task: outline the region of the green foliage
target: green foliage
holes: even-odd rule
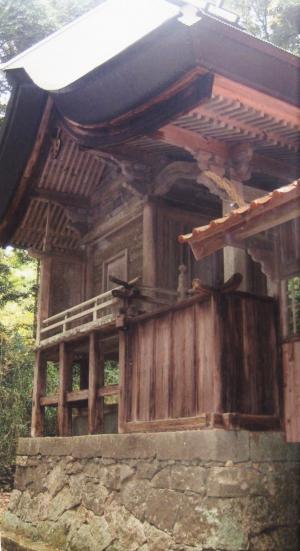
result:
[[[257,37],[261,38],[296,54],[300,54],[300,39],[299,35],[300,27],[300,9],[299,0],[225,0],[224,7],[232,10],[240,15],[242,24],[245,26],[245,29]]]
[[[0,405],[0,470],[8,468],[14,459],[16,439],[20,436],[28,435],[30,427],[32,382],[33,374],[33,352],[34,342],[33,333],[36,289],[37,266],[35,261],[31,260],[26,252],[20,251],[8,251],[0,250]]]

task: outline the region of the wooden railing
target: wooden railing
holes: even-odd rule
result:
[[[54,343],[69,335],[75,334],[81,331],[92,329],[95,326],[99,326],[110,323],[116,319],[118,299],[114,298],[111,291],[108,291],[81,303],[56,314],[43,320],[39,335],[38,344],[45,344]]]
[[[37,350],[33,398],[32,435],[43,435],[44,411],[47,406],[57,407],[58,435],[63,436],[72,434],[71,420],[73,407],[87,407],[88,421],[88,432],[92,434],[103,431],[104,415],[104,397],[109,396],[119,396],[119,432],[126,432],[194,429],[208,426],[229,428],[274,429],[279,427],[278,350],[276,319],[277,304],[274,299],[237,292],[224,293],[217,292],[206,296],[199,295],[134,316],[124,315],[107,329],[100,317],[82,325],[86,332],[73,337],[74,343],[61,339],[53,348],[58,348],[55,360],[42,346]],[[104,365],[105,341],[112,336],[117,340],[119,349],[118,358],[120,373],[120,385],[104,386]],[[87,380],[80,390],[72,390],[72,364],[77,341],[85,346]],[[47,365],[49,358],[59,364],[59,386],[57,394],[46,395]],[[87,315],[95,299],[67,311],[70,315],[65,323],[73,323],[76,309],[81,308],[80,315]],[[64,312],[48,320],[50,331],[65,316]],[[108,294],[100,295],[102,309],[116,305],[114,301],[107,305]]]
[[[37,342],[38,346],[49,345],[54,344],[68,337],[75,336],[80,333],[87,332],[95,328],[114,323],[122,303],[113,296],[113,291],[122,289],[121,285],[113,290],[108,291],[90,299],[47,318],[41,322],[41,328],[39,332]],[[163,305],[170,305],[177,301],[177,292],[164,289],[142,286],[138,289],[147,301],[140,300],[142,307],[146,310],[150,307],[156,306],[156,308]]]

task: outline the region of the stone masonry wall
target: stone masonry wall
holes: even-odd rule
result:
[[[20,439],[15,484],[4,526],[5,530],[48,543],[51,549],[74,551],[156,551],[179,550],[218,551],[299,551],[300,446],[286,444],[281,433],[251,433],[244,431],[201,430],[169,433],[122,435],[103,435],[63,438]]]

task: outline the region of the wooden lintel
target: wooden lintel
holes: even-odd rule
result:
[[[89,199],[84,196],[77,195],[63,192],[56,191],[40,188],[36,188],[31,192],[31,197],[36,198],[40,200],[58,204],[61,206],[72,207],[82,209],[89,209],[90,205]]]

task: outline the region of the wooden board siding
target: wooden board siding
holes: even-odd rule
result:
[[[252,422],[256,415],[263,424],[263,416],[270,421],[278,415],[276,315],[275,301],[240,293],[209,298],[204,302],[193,302],[181,307],[148,317],[141,321],[130,324],[123,344],[127,347],[127,352],[123,354],[124,363],[123,386],[127,391],[121,397],[127,403],[123,408],[125,419],[123,430],[137,430],[137,425],[143,430],[151,430],[160,421],[187,419],[190,424],[192,417],[199,425],[199,419],[207,414],[216,415],[231,413],[248,415]]]
[[[288,442],[300,443],[300,339],[284,343],[282,347],[283,355],[284,388],[284,422],[286,434],[286,438]]]
[[[85,300],[85,265],[82,261],[68,257],[59,256],[52,258],[51,266],[50,283],[49,316],[54,315],[80,303]]]
[[[104,287],[106,284],[106,278],[104,273],[110,260],[116,257],[126,251],[127,259],[127,275],[128,279],[132,279],[138,276],[142,276],[142,211],[141,217],[131,222],[121,229],[116,231],[106,239],[100,241],[94,245],[93,278],[93,296],[105,291]]]
[[[222,384],[222,410],[229,412],[239,412],[245,414],[257,414],[274,415],[278,414],[277,362],[278,352],[275,326],[276,314],[276,306],[274,301],[249,295],[245,296],[224,295],[219,298],[217,306],[220,322],[220,341]]]

